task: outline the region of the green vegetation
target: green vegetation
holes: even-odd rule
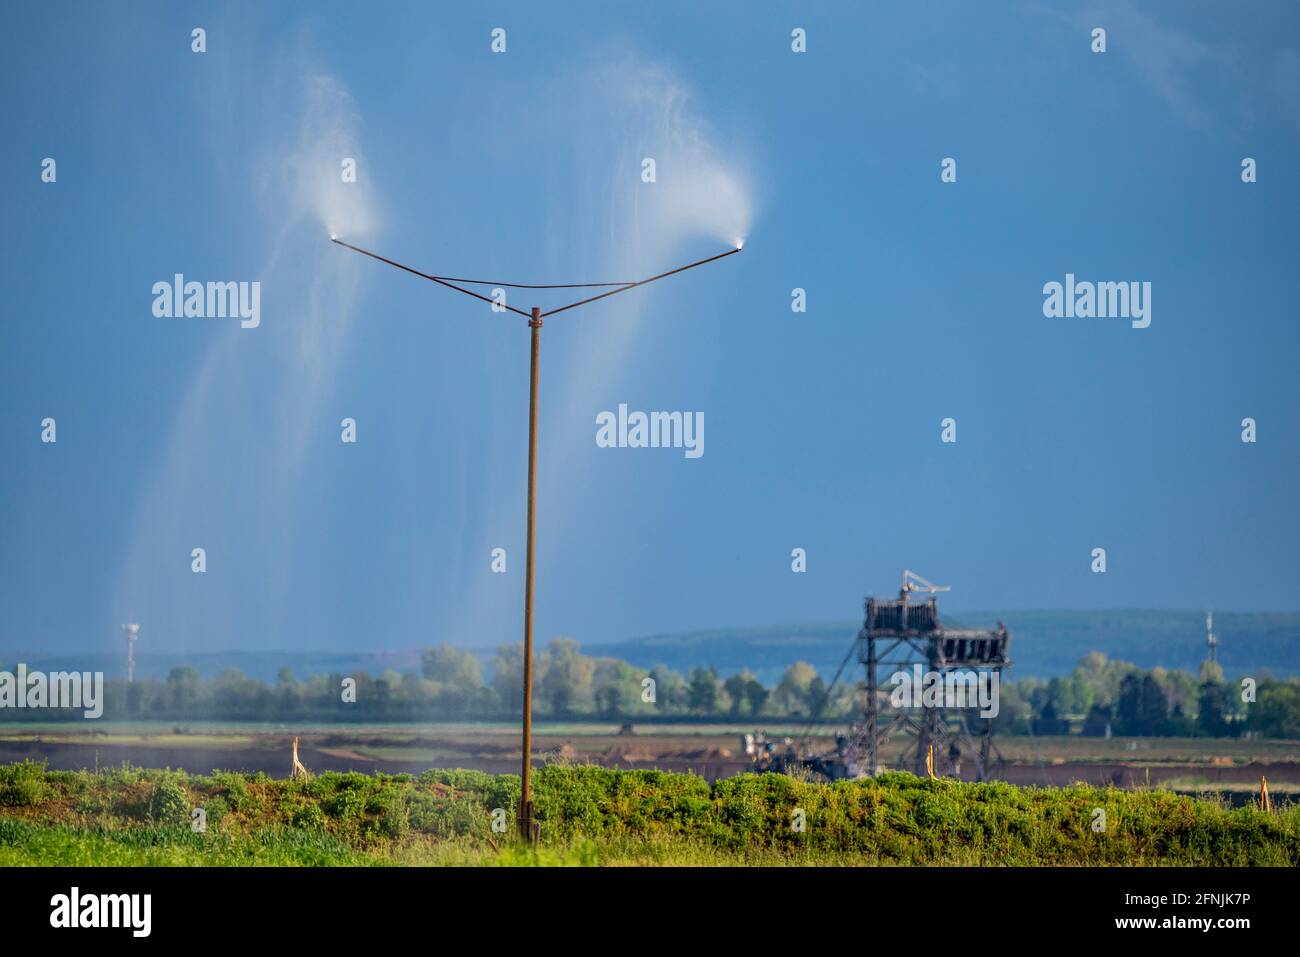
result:
[[[0,806],[19,807],[38,805],[47,799],[49,791],[45,781],[44,765],[33,762],[26,761],[19,763],[0,767]]]
[[[1300,865],[1300,807],[1289,805],[1271,814],[1163,792],[1087,788],[1044,789],[924,779],[896,771],[871,780],[819,784],[782,775],[743,775],[710,783],[693,775],[553,764],[537,770],[535,800],[544,842],[539,850],[517,846],[509,836],[520,785],[516,776],[433,769],[417,776],[326,773],[305,782],[217,771],[208,777],[125,767],[101,772],[47,772],[41,764],[27,762],[0,768],[0,865],[68,865],[646,864],[1237,865]],[[190,807],[207,811],[207,832],[190,829]],[[493,832],[494,814],[508,830]]]
[[[164,778],[154,783],[148,802],[148,816],[150,821],[162,824],[177,824],[189,822],[190,807],[186,790],[180,783],[172,779]]]
[[[301,682],[285,667],[273,686],[229,669],[213,681],[204,679],[191,667],[174,667],[166,680],[107,681],[103,714],[110,720],[423,722],[441,720],[508,720],[518,715],[521,694],[522,644],[498,647],[490,681],[485,683],[475,654],[443,644],[424,651],[420,673],[353,674],[354,694],[343,695],[344,674],[318,675]],[[1162,668],[1146,670],[1092,651],[1065,677],[1002,682],[997,730],[1004,734],[1058,735],[1072,733],[1150,737],[1233,737],[1245,732],[1269,738],[1300,737],[1300,679],[1258,678],[1255,702],[1244,703],[1240,683],[1226,680],[1219,666],[1204,662],[1199,675]],[[810,663],[795,660],[769,688],[746,668],[724,678],[714,667],[695,667],[683,675],[660,664],[643,671],[622,660],[584,655],[575,641],[560,638],[550,642],[536,660],[535,713],[544,720],[628,720],[647,722],[680,719],[763,722],[817,718],[839,722],[860,712],[862,699],[855,680],[830,686]],[[12,722],[83,719],[80,710],[25,709],[6,713]],[[654,700],[646,700],[647,679],[653,680]]]

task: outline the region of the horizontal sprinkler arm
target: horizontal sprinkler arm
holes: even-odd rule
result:
[[[507,310],[531,320],[531,314],[473,291],[457,286],[443,278],[427,274],[415,269],[333,237],[332,242],[425,279],[475,298],[493,305],[498,305]]]
[[[615,289],[542,313],[543,318],[623,292],[649,283],[735,254],[741,251],[739,247],[727,251],[668,271],[639,281],[627,284]]]
[[[560,313],[679,273],[729,256],[741,251],[739,247],[659,274],[639,281],[623,283],[520,284],[437,276],[426,273],[333,237],[332,242],[425,279],[522,316],[531,320],[532,314],[454,284],[458,282],[527,289],[615,287],[609,291],[542,313],[542,318]]]

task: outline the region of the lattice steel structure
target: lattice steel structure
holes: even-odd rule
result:
[[[916,667],[942,675],[945,687],[957,678],[954,672],[997,673],[998,689],[1001,685],[1001,671],[1012,663],[1008,655],[1010,636],[1003,624],[992,630],[946,628],[940,620],[934,591],[947,591],[905,571],[898,599],[866,599],[864,625],[857,638],[857,657],[866,672],[864,722],[857,730],[855,748],[867,774],[874,774],[881,767],[880,754],[883,745],[897,732],[911,731],[916,745],[905,753],[905,763],[919,775],[927,774],[927,758],[933,745],[935,775],[943,771],[956,774],[962,754],[974,754],[976,779],[985,781],[992,752],[992,719],[980,717],[978,708],[928,707],[882,710],[882,694],[888,703],[892,675],[899,671],[915,672]],[[919,604],[909,601],[910,592],[929,591],[932,595]]]

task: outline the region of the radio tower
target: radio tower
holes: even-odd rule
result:
[[[127,634],[127,675],[128,683],[133,682],[134,660],[133,648],[138,636],[140,625],[135,623],[121,625],[122,630]]]
[[[1216,649],[1218,642],[1217,636],[1213,633],[1213,613],[1211,609],[1207,614],[1206,622],[1207,634],[1208,659],[1211,663],[1216,661]]]

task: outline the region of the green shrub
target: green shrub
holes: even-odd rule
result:
[[[487,809],[477,800],[471,797],[440,798],[428,792],[416,790],[407,799],[409,825],[415,831],[440,839],[451,839],[473,837],[483,838],[491,834],[492,809]],[[514,826],[512,809],[505,808],[510,828]]]
[[[301,806],[293,811],[290,816],[290,824],[295,828],[310,830],[324,830],[326,826],[326,817],[319,804],[312,803]]]
[[[203,806],[207,825],[210,829],[219,826],[222,820],[230,814],[231,809],[226,799],[220,796],[213,796]]]
[[[0,767],[0,806],[30,806],[37,805],[47,800],[52,791],[46,782],[45,762],[25,761]]]
[[[254,810],[257,804],[256,800],[251,794],[244,776],[233,772],[214,771],[209,780],[219,796],[223,797],[231,810],[241,813]]]
[[[0,863],[41,863],[44,850],[61,862],[393,863],[456,855],[483,862],[568,863],[584,860],[662,863],[851,863],[1050,865],[1300,865],[1300,807],[1286,804],[1273,814],[1160,792],[1076,787],[1052,789],[928,779],[897,771],[871,779],[822,784],[775,774],[746,774],[710,783],[695,775],[555,764],[537,769],[533,792],[545,853],[512,852],[520,779],[469,771],[430,771],[417,776],[325,773],[307,783],[220,772],[206,778],[126,768],[91,775],[74,772],[47,773],[38,762],[0,766]],[[191,833],[188,808],[203,801],[211,834]],[[69,805],[95,822],[87,828],[57,823]],[[1093,808],[1106,811],[1106,834],[1092,831]],[[493,811],[506,813],[506,834],[492,833]],[[801,832],[791,827],[793,812],[802,810],[807,827]],[[240,826],[213,827],[237,812]],[[38,808],[6,816],[6,806]]]
[[[147,808],[148,817],[151,821],[166,825],[189,824],[191,810],[188,796],[184,788],[174,780],[165,779],[156,782],[149,796]]]
[[[320,804],[323,809],[324,813],[337,820],[344,821],[359,819],[364,815],[367,802],[366,795],[357,789],[345,788],[334,793],[325,798]]]
[[[403,794],[395,790],[389,789],[371,795],[366,804],[367,817],[363,825],[363,832],[372,835],[377,835],[390,839],[398,839],[404,836],[409,829],[409,815],[407,803]]]

